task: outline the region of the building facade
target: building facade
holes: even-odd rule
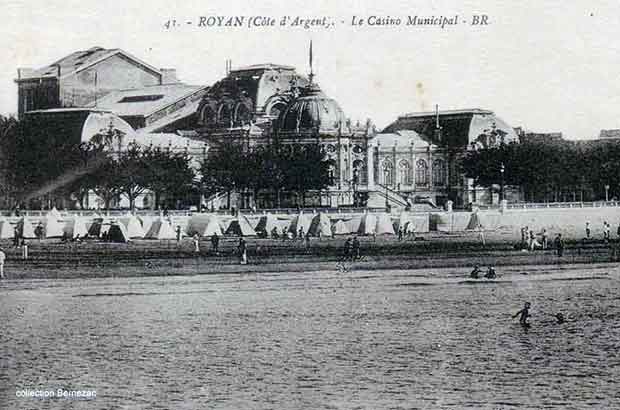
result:
[[[77,51],[40,69],[19,68],[17,77],[15,81],[18,87],[18,117],[29,111],[56,108],[86,107],[94,103],[100,98],[115,90],[138,88],[177,82],[175,69],[158,69],[120,49],[107,49],[99,47],[93,47],[87,50]]]

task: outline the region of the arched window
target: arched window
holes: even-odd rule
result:
[[[336,174],[337,170],[336,166],[336,162],[333,160],[329,160],[328,163],[328,169],[327,167],[329,185],[333,186],[337,183]]]
[[[406,160],[401,160],[399,163],[399,183],[403,185],[412,185],[412,176],[411,167],[410,163]]]
[[[252,116],[250,110],[246,105],[242,103],[238,103],[235,109],[234,118],[235,125],[243,126],[249,124]]]
[[[222,126],[229,127],[233,125],[232,121],[233,119],[233,113],[230,107],[226,104],[222,104],[219,109],[218,116],[218,121]]]
[[[358,159],[353,162],[353,184],[360,184],[364,185],[367,184],[367,170],[366,165],[364,161]]]
[[[423,159],[419,159],[416,163],[416,185],[421,186],[427,186],[429,181],[428,182],[429,177],[428,172],[428,166],[427,162]]]
[[[200,118],[202,122],[205,126],[212,126],[216,124],[217,118],[216,114],[210,106],[206,105],[202,110]]]
[[[442,159],[437,159],[433,161],[433,185],[440,186],[444,186],[446,183],[446,170],[445,161]]]
[[[389,186],[395,185],[394,184],[394,167],[391,161],[387,160],[386,159],[383,163],[382,168],[382,172],[383,184]]]

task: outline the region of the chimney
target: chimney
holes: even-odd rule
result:
[[[162,75],[161,80],[161,84],[169,84],[178,83],[179,81],[176,74],[176,69],[166,68],[161,68],[160,70]]]

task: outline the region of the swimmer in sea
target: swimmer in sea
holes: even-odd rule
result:
[[[565,321],[565,319],[562,313],[558,313],[555,315],[556,321],[557,319],[557,324],[563,324]]]
[[[529,324],[527,321],[528,317],[530,317],[529,310],[530,306],[530,302],[525,302],[524,307],[523,309],[516,313],[513,317],[514,318],[520,315],[519,322],[522,326],[529,326]]]
[[[495,269],[491,266],[489,266],[486,275],[485,273],[485,278],[489,279],[493,279],[496,278],[496,274]]]
[[[480,274],[482,273],[481,268],[480,270],[479,265],[476,264],[474,268],[470,274],[470,277],[474,279],[478,279]]]

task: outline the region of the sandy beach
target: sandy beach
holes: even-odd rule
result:
[[[192,240],[185,237],[179,244],[175,241],[136,240],[129,243],[107,243],[92,239],[81,242],[61,243],[58,239],[35,240],[29,241],[29,258],[23,261],[21,248],[15,248],[8,242],[1,244],[7,255],[5,270],[8,279],[62,279],[92,277],[116,277],[263,272],[311,272],[331,270],[347,271],[357,269],[370,270],[391,269],[451,268],[465,276],[474,264],[500,266],[563,265],[618,262],[618,244],[599,241],[567,243],[563,257],[558,257],[553,249],[530,251],[516,250],[512,241],[490,237],[483,246],[477,236],[472,234],[448,235],[443,234],[400,240],[394,237],[360,237],[360,259],[344,260],[342,249],[347,236],[320,240],[315,238],[306,244],[302,241],[247,238],[249,264],[241,265],[237,253],[238,238],[228,237],[220,241],[219,252],[215,253],[208,239],[201,239],[199,252],[195,252]]]

